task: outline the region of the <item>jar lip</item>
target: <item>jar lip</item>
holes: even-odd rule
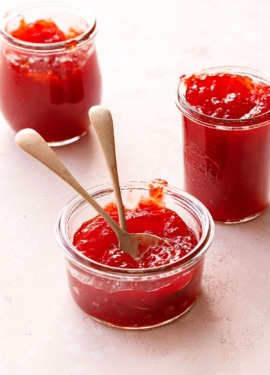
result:
[[[181,76],[178,83],[175,98],[176,105],[183,115],[196,122],[207,127],[230,131],[247,130],[264,126],[270,123],[269,117],[270,113],[270,110],[262,114],[246,119],[227,119],[210,116],[200,112],[194,107],[188,103],[185,96],[187,87],[184,80],[194,74],[198,76],[205,75],[203,74],[211,75],[219,73],[231,73],[237,75],[249,76],[267,84],[270,85],[270,77],[258,70],[253,68],[243,66],[231,65],[225,65],[214,67],[206,68],[196,72]]]
[[[0,34],[7,44],[18,49],[44,52],[68,50],[72,50],[74,47],[74,41],[76,46],[80,46],[87,42],[92,41],[96,35],[97,29],[96,19],[93,12],[83,8],[72,2],[64,2],[58,1],[54,2],[50,1],[47,2],[41,1],[31,2],[22,4],[6,12],[6,13],[0,22]],[[87,28],[83,33],[75,37],[63,41],[50,43],[36,43],[24,41],[14,37],[7,32],[6,27],[8,23],[17,17],[23,17],[22,12],[26,12],[35,9],[40,9],[44,9],[55,8],[64,9],[73,13],[81,17],[82,19],[87,20]]]
[[[190,209],[193,204],[193,214],[200,215],[200,222],[202,226],[202,235],[194,249],[185,257],[174,263],[147,269],[122,269],[101,264],[87,257],[75,248],[69,239],[65,230],[67,221],[65,220],[82,204],[87,204],[83,198],[77,195],[67,203],[60,213],[56,222],[55,231],[56,239],[59,246],[64,252],[68,259],[80,267],[94,271],[104,275],[129,277],[133,278],[136,277],[147,276],[151,277],[158,274],[162,274],[172,273],[179,270],[179,268],[184,270],[188,269],[202,258],[212,242],[214,234],[214,222],[207,208],[196,198],[190,194],[175,187],[168,185],[165,192],[169,195],[176,194],[183,199],[183,203],[189,206]],[[121,188],[126,190],[138,188],[144,190],[148,190],[150,182],[142,181],[121,182]],[[95,195],[106,193],[113,193],[112,184],[106,183],[88,189],[88,193]]]

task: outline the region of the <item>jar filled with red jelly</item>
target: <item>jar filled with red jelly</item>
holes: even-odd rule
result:
[[[136,260],[118,248],[117,237],[82,197],[76,197],[66,205],[59,217],[56,228],[56,236],[59,247],[64,251],[68,283],[71,295],[76,303],[83,311],[96,320],[111,326],[128,329],[143,329],[161,326],[174,320],[187,312],[194,304],[200,292],[201,288],[205,256],[212,242],[214,231],[213,221],[207,209],[193,196],[176,188],[167,185],[162,187],[145,182],[130,182],[121,184],[121,192],[124,206],[128,233],[152,233],[166,239],[166,247],[159,248],[155,246],[148,248]],[[109,183],[88,190],[89,194],[118,222],[117,211],[113,191]]]
[[[101,97],[101,74],[94,40],[97,30],[95,17],[88,9],[83,9],[73,4],[53,2],[37,2],[30,4],[22,5],[8,12],[2,20],[0,30],[1,39],[0,58],[0,108],[5,119],[12,129],[16,132],[24,128],[34,128],[51,146],[58,146],[71,143],[79,139],[87,133],[90,124],[88,113],[90,107],[100,103]]]
[[[209,210],[215,221],[226,223],[241,223],[255,218],[263,212],[269,204],[270,180],[270,78],[261,72],[254,69],[234,66],[225,66],[206,69],[193,74],[181,77],[177,90],[176,103],[182,115],[184,154],[184,178],[185,190],[198,198]]]

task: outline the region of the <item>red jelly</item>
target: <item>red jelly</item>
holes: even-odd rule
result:
[[[73,245],[86,256],[99,263],[114,267],[127,268],[152,268],[176,262],[180,260],[187,255],[197,245],[198,241],[195,235],[182,219],[173,211],[165,207],[161,207],[151,201],[141,203],[134,209],[125,210],[125,216],[127,219],[127,229],[129,233],[141,233],[145,232],[154,234],[162,238],[177,242],[170,248],[164,245],[160,246],[150,247],[144,252],[138,260],[134,260],[131,256],[125,253],[119,249],[117,237],[105,221],[99,216],[87,221],[79,228],[74,237]],[[104,208],[114,220],[119,223],[116,204],[111,204]]]
[[[184,155],[184,169],[185,189],[205,204],[216,221],[235,223],[249,220],[257,216],[267,207],[269,202],[270,158],[270,81],[258,72],[248,68],[222,67],[209,69],[187,77],[181,77],[177,97],[177,104],[183,115]]]
[[[132,183],[122,188],[122,196],[126,211],[127,227],[130,232],[148,232],[167,238],[172,247],[161,246],[149,248],[140,258],[135,260],[119,249],[117,239],[103,219],[93,213],[91,219],[87,220],[89,205],[79,198],[72,201],[60,215],[57,233],[58,243],[65,251],[67,258],[67,272],[69,285],[72,296],[80,308],[95,319],[117,327],[137,329],[158,326],[174,320],[189,310],[194,303],[200,291],[203,271],[204,256],[211,243],[213,234],[213,224],[207,210],[194,198],[183,192],[167,186],[164,192],[144,183]],[[113,199],[113,193],[107,185],[103,188],[93,189],[89,192],[103,205],[114,220],[118,221],[117,211],[114,203],[110,203]]]
[[[26,23],[24,19],[21,19],[18,29],[14,30],[10,33],[12,37],[16,38],[20,40],[32,43],[55,43],[70,39],[70,35],[65,35],[52,20],[38,20],[33,23]],[[75,31],[74,35],[71,37],[75,37],[83,33],[81,32]]]
[[[91,106],[100,103],[101,95],[101,76],[94,41],[96,30],[96,24],[93,16],[85,20],[86,13],[81,15],[70,7],[65,10],[64,5],[57,4],[52,8],[50,4],[41,6],[39,2],[31,8],[21,8],[7,14],[5,24],[0,30],[3,41],[0,53],[0,79],[1,83],[0,96],[0,106],[6,120],[15,131],[30,127],[38,132],[52,145],[58,145],[70,143],[78,139],[88,131],[89,123],[88,111]]]

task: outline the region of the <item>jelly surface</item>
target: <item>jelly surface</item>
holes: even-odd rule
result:
[[[184,80],[187,86],[186,95],[186,99],[189,104],[196,108],[199,112],[212,117],[227,119],[248,119],[265,113],[270,110],[270,86],[262,82],[254,80],[248,76],[224,73],[209,75],[192,75]]]
[[[41,19],[36,21],[32,23],[26,23],[24,19],[22,19],[18,28],[10,33],[15,38],[28,42],[35,43],[54,43],[63,41],[68,40],[81,34],[82,34],[82,31],[77,30],[70,28],[67,34],[60,30],[56,23],[51,19],[45,20]]]
[[[28,25],[23,19],[18,28],[10,33],[15,37],[23,41],[43,44],[67,41],[67,48],[60,52],[47,51],[41,53],[33,48],[25,52],[9,45],[3,45],[0,57],[0,79],[1,83],[0,98],[1,109],[7,121],[16,132],[27,127],[33,128],[43,136],[47,142],[60,142],[78,137],[86,133],[90,124],[88,113],[90,107],[100,103],[101,95],[101,76],[96,51],[93,43],[84,44],[83,48],[76,44],[76,40],[69,39],[81,34],[81,30],[75,30],[71,27],[65,35],[52,20],[39,20]]]
[[[73,243],[76,248],[89,258],[105,265],[122,268],[151,268],[176,262],[188,254],[196,245],[198,241],[194,233],[175,212],[165,207],[162,207],[150,200],[146,202],[140,202],[138,206],[134,209],[126,209],[125,214],[127,225],[127,231],[130,233],[140,233],[145,232],[174,241],[172,247],[162,245],[150,246],[139,258],[135,260],[129,255],[121,250],[118,245],[117,237],[105,221],[99,216],[84,223],[75,234]],[[115,204],[109,204],[104,208],[116,222],[119,222],[118,217],[117,208]]]

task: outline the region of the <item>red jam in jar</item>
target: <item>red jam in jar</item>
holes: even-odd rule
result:
[[[10,33],[12,37],[24,41],[32,43],[53,43],[60,42],[74,38],[82,34],[83,32],[78,30],[70,29],[67,34],[61,31],[55,23],[50,19],[46,20],[40,19],[32,23],[26,23],[24,19],[21,19],[20,23],[18,28],[14,30]]]
[[[29,127],[34,129],[43,136],[46,141],[55,146],[70,143],[75,141],[87,133],[90,124],[88,113],[90,107],[100,103],[101,97],[101,76],[94,41],[94,37],[96,33],[96,22],[94,16],[68,6],[56,2],[54,5],[37,3],[27,7],[22,7],[8,13],[0,30],[2,41],[0,55],[0,106],[3,114],[10,126],[16,131]]]
[[[73,243],[72,258],[70,252],[72,248],[71,243],[65,245],[62,235],[58,236],[59,243],[69,255],[67,259],[67,272],[69,285],[72,296],[80,308],[95,319],[117,327],[134,329],[155,327],[171,321],[188,311],[194,303],[200,291],[203,271],[204,255],[212,240],[213,228],[210,216],[204,206],[188,194],[166,186],[165,193],[162,188],[150,184],[150,189],[145,185],[139,187],[135,185],[123,188],[122,192],[128,231],[131,233],[146,232],[158,235],[168,240],[170,246],[153,246],[148,248],[138,259],[134,259],[129,255],[120,250],[116,236],[100,216],[96,216],[80,224],[80,218],[87,217],[81,206],[83,202],[73,201],[60,216],[60,229],[62,220],[68,232],[69,241]],[[118,223],[118,215],[115,203],[111,201],[113,193],[106,188],[98,193],[98,197],[105,203],[104,207],[111,217]],[[192,213],[194,199],[199,208]],[[137,203],[134,205],[134,196]],[[84,266],[81,265],[84,258]]]
[[[162,238],[175,241],[172,244],[172,248],[164,245],[158,246],[151,246],[141,255],[139,259],[134,259],[128,254],[119,249],[117,238],[115,234],[105,221],[99,216],[87,221],[79,228],[74,237],[73,245],[86,256],[95,261],[102,264],[114,267],[127,268],[151,268],[161,266],[179,261],[191,251],[197,245],[198,241],[195,235],[182,219],[173,211],[165,207],[161,207],[151,201],[142,202],[134,209],[125,210],[125,216],[127,219],[127,231],[130,233],[141,233],[145,232],[154,234]],[[103,208],[115,221],[119,223],[116,204],[112,203]]]
[[[199,199],[209,210],[215,220],[227,223],[236,223],[249,220],[259,215],[269,205],[270,161],[270,81],[258,72],[249,68],[227,67],[208,69],[199,73],[181,77],[176,100],[178,107],[183,115],[184,155],[184,171],[185,189]]]

